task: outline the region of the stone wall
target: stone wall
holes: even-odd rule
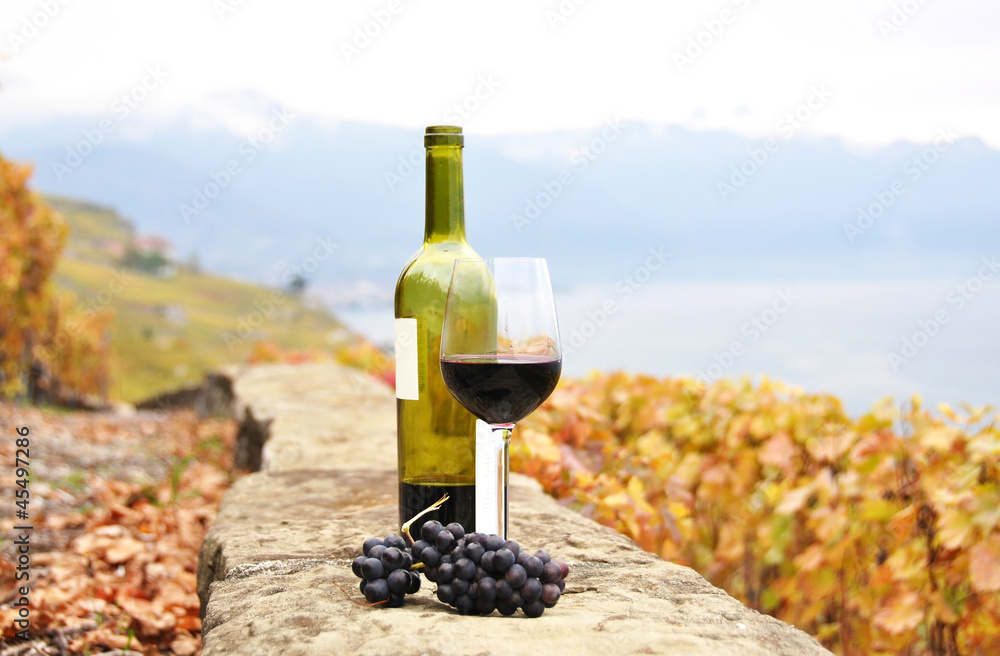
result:
[[[241,654],[553,654],[598,655],[639,653],[726,656],[830,654],[810,636],[784,623],[748,609],[690,569],[664,561],[639,549],[632,541],[557,504],[533,480],[512,473],[510,496],[510,537],[531,550],[543,548],[572,566],[564,596],[540,618],[463,616],[436,600],[429,582],[401,608],[366,607],[349,566],[366,536],[384,536],[396,530],[395,408],[392,390],[349,369],[330,364],[260,366],[231,372],[234,410],[256,438],[245,441],[245,463],[259,463],[260,470],[239,479],[228,493],[202,548],[198,574],[203,618],[204,655]]]

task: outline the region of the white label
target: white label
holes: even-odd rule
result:
[[[493,431],[488,423],[476,420],[476,488],[475,492],[476,522],[475,531],[488,534],[501,534],[498,530],[499,523],[498,470],[500,450],[503,444],[502,431]]]
[[[396,391],[396,398],[406,400],[419,400],[419,364],[418,324],[416,318],[395,318],[395,351],[396,373],[395,377]]]

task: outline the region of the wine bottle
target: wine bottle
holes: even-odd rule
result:
[[[476,419],[450,393],[442,378],[439,364],[441,328],[454,259],[479,257],[466,241],[464,214],[463,168],[462,151],[465,141],[459,126],[430,126],[424,138],[426,152],[425,230],[423,245],[402,269],[395,291],[395,318],[397,437],[400,524],[405,523],[447,493],[449,498],[440,509],[422,517],[411,526],[411,535],[419,536],[419,528],[425,521],[437,520],[445,524],[455,521],[466,527],[475,527]]]

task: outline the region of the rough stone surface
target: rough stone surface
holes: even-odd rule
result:
[[[342,367],[323,365],[253,367],[238,375],[233,386],[238,417],[249,407],[256,421],[271,422],[261,456],[262,470],[240,479],[228,493],[202,548],[199,570],[205,656],[229,654],[427,654],[624,654],[789,655],[830,654],[810,636],[777,620],[748,609],[690,569],[664,561],[639,549],[632,541],[557,504],[530,478],[511,475],[511,537],[532,550],[542,548],[570,563],[571,569],[563,599],[540,618],[461,616],[435,599],[429,581],[399,609],[365,607],[350,565],[365,537],[393,532],[396,519],[395,426],[392,391]]]

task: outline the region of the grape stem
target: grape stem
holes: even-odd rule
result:
[[[429,512],[438,510],[443,503],[449,499],[449,495],[446,493],[437,501],[413,517],[401,526],[401,533],[409,540],[411,546],[415,541],[410,534],[410,527],[413,522]]]

